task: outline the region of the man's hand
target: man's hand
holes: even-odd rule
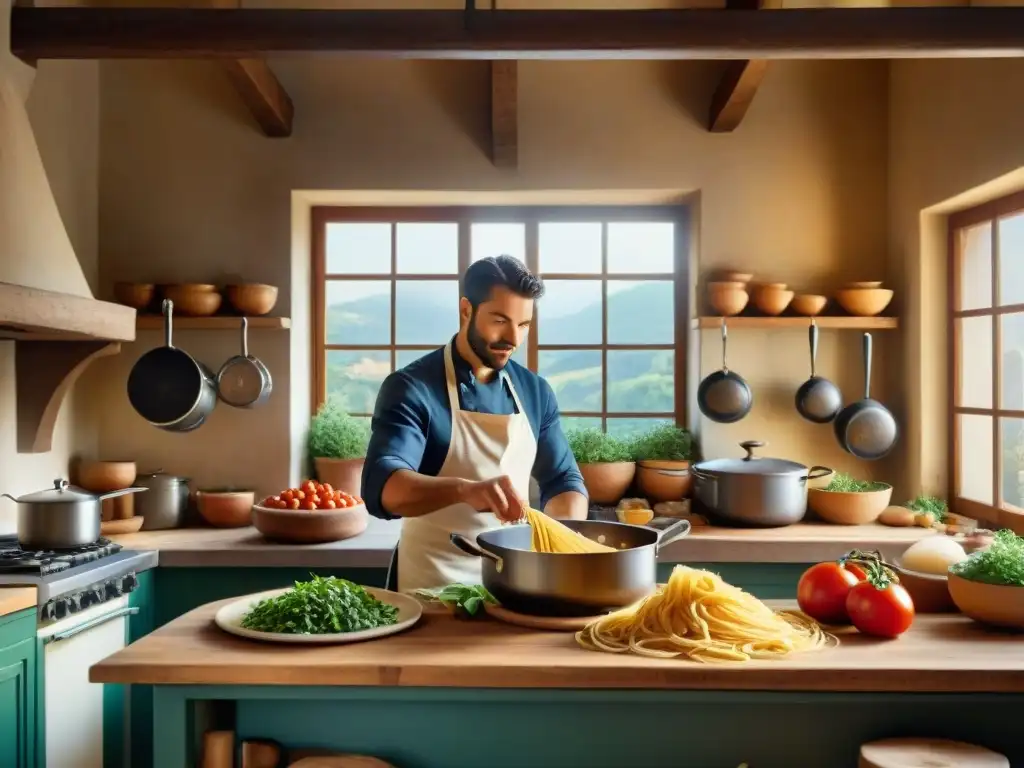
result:
[[[517,494],[508,476],[501,476],[484,481],[472,482],[467,481],[461,492],[462,501],[468,504],[478,511],[490,511],[503,522],[517,522],[524,517],[526,504]]]

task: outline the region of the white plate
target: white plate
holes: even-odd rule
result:
[[[384,602],[398,608],[398,622],[393,625],[352,632],[321,634],[299,634],[262,632],[242,627],[242,619],[258,602],[291,591],[292,586],[249,595],[220,608],[214,618],[215,624],[226,632],[249,639],[294,644],[338,644],[356,642],[392,635],[412,627],[422,615],[422,604],[411,596],[373,587],[364,587],[369,594]]]

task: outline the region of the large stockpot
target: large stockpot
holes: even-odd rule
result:
[[[755,457],[752,450],[765,446],[764,442],[748,441],[740,444],[748,454],[743,459],[719,459],[701,462],[691,468],[694,479],[694,498],[707,512],[723,521],[747,527],[780,527],[798,522],[805,516],[807,507],[807,481],[833,473],[830,468],[819,466],[809,468],[796,462],[781,459]]]
[[[146,490],[140,487],[131,487],[96,495],[78,488],[72,488],[65,479],[55,479],[52,488],[15,498],[9,494],[0,494],[16,502],[18,506],[17,531],[19,547],[28,551],[69,550],[95,543],[101,536],[101,502],[105,499]]]
[[[150,492],[146,497],[142,497],[136,505],[136,514],[143,517],[142,530],[160,530],[180,527],[184,521],[190,497],[189,478],[175,476],[163,473],[162,469],[158,469],[151,473],[141,474],[136,478],[137,485],[147,488]]]
[[[505,608],[525,614],[569,617],[595,615],[631,604],[654,591],[657,585],[657,553],[662,546],[687,534],[690,529],[690,521],[683,519],[660,531],[647,527],[611,522],[584,520],[560,521],[590,539],[618,549],[614,552],[571,554],[538,553],[531,550],[532,528],[526,524],[505,526],[479,534],[474,542],[461,534],[453,533],[450,540],[465,553],[483,557],[482,581],[484,585]]]

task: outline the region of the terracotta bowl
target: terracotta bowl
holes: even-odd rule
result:
[[[894,293],[892,289],[870,288],[862,289],[844,289],[836,292],[835,299],[844,310],[854,316],[866,317],[879,315],[891,302]]]
[[[137,475],[136,463],[132,461],[106,461],[82,460],[78,465],[75,471],[77,485],[82,488],[93,493],[104,493],[131,487]]]
[[[1024,630],[1024,587],[986,584],[967,580],[951,572],[948,578],[948,588],[953,601],[961,612],[977,622],[1009,629]]]
[[[615,462],[609,463],[580,464],[579,468],[591,502],[598,504],[617,504],[623,497],[635,476],[636,466],[634,462]]]
[[[719,280],[726,281],[738,282],[744,285],[750,282],[753,278],[753,274],[734,271],[724,271],[720,273]]]
[[[155,284],[148,284],[124,282],[115,282],[114,287],[114,294],[116,302],[141,310],[146,309],[152,304],[156,291]]]
[[[957,608],[950,593],[948,583],[948,575],[937,575],[907,570],[896,560],[895,565],[901,583],[910,595],[917,613],[941,613],[956,612]]]
[[[268,314],[275,306],[278,296],[278,287],[271,285],[251,283],[247,284],[228,285],[225,291],[229,302],[238,313],[244,316],[260,316]]]
[[[712,290],[709,294],[709,304],[716,315],[723,316],[734,316],[743,311],[749,300],[749,293],[742,288],[723,288],[725,289]]]
[[[776,286],[781,284],[757,286],[752,296],[754,304],[759,311],[766,315],[773,316],[779,315],[787,308],[794,297],[794,292]]]
[[[222,297],[215,287],[207,284],[181,284],[167,286],[164,291],[164,296],[174,302],[174,312],[189,316],[210,316],[216,314],[222,303]]]
[[[255,492],[251,490],[216,489],[198,490],[195,495],[199,513],[204,520],[213,527],[229,528],[244,527],[252,524],[252,510],[255,499]]]
[[[803,316],[815,316],[821,313],[827,304],[827,296],[807,294],[797,294],[793,298],[790,304],[790,309],[796,314]]]
[[[889,506],[892,494],[892,485],[886,485],[885,489],[862,492],[846,492],[828,491],[818,488],[808,488],[808,505],[813,512],[827,522],[842,525],[862,525],[875,522],[883,511]]]
[[[689,495],[692,483],[692,476],[689,469],[689,462],[679,461],[643,460],[637,462],[636,479],[641,494],[651,502],[680,500]]]
[[[364,505],[335,510],[289,510],[269,509],[255,504],[252,508],[253,525],[267,540],[295,543],[325,543],[338,541],[360,535],[367,529],[369,515]]]

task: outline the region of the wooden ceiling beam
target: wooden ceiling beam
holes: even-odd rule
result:
[[[711,100],[708,125],[709,131],[722,133],[734,131],[743,119],[758,89],[766,71],[768,62],[764,59],[748,59],[729,63]],[[760,10],[777,6],[772,0],[726,0],[726,10]]]
[[[491,61],[491,132],[492,160],[495,166],[503,168],[516,168],[518,159],[518,64],[514,60]]]
[[[387,10],[381,11],[246,8],[231,10],[47,7],[14,7],[11,12],[11,50],[21,59],[194,58],[243,58],[334,53],[395,57],[477,59],[698,59],[1024,57],[1024,7],[807,8],[765,11],[699,9],[623,11],[504,11]]]
[[[258,58],[239,59],[224,60],[223,67],[238,94],[266,136],[274,138],[283,138],[291,135],[294,115],[294,107],[291,99],[265,60]]]

